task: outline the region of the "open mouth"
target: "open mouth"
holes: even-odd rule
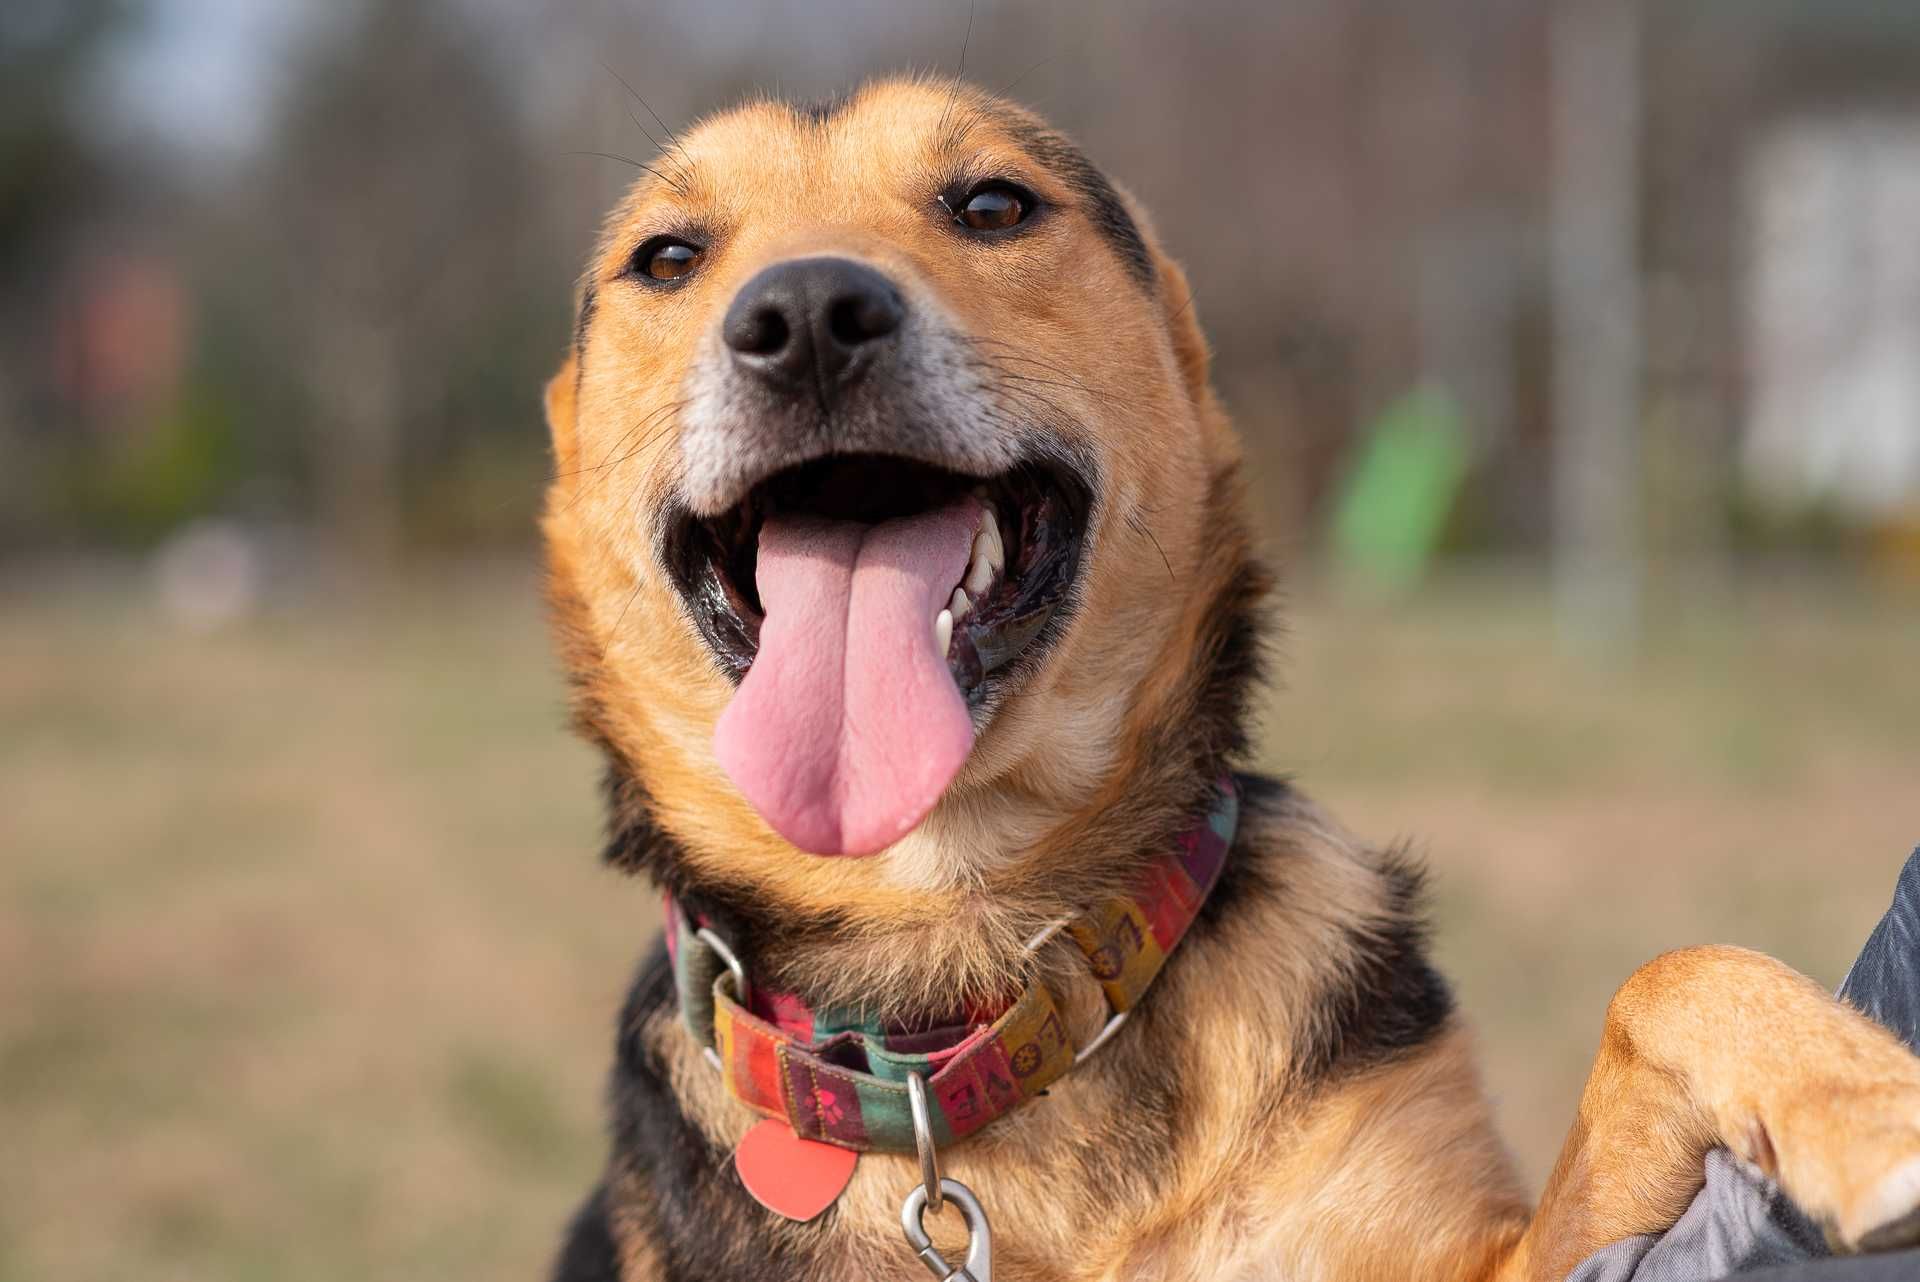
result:
[[[711,650],[740,683],[715,730],[715,757],[771,827],[805,851],[865,855],[886,847],[920,822],[959,771],[972,747],[975,720],[1057,633],[1075,579],[1089,504],[1089,488],[1068,470],[1029,463],[985,479],[902,458],[865,454],[827,457],[790,468],[761,481],[731,510],[715,518],[682,517],[668,532],[669,570]]]
[[[942,625],[938,611],[928,620],[957,687],[971,707],[980,705],[1013,663],[1040,637],[1074,582],[1089,500],[1086,486],[1069,471],[1027,463],[986,481],[908,459],[877,454],[821,458],[780,472],[757,485],[733,509],[713,519],[685,516],[669,534],[666,560],[672,577],[715,656],[737,679],[750,669],[758,651],[766,611],[757,580],[759,543],[767,518],[811,518],[876,525],[937,511],[971,497],[982,511],[965,569],[943,600],[949,623]]]

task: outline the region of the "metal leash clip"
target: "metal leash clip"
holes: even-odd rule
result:
[[[967,1185],[940,1176],[930,1124],[925,1083],[919,1073],[908,1074],[908,1093],[923,1181],[909,1193],[902,1206],[902,1227],[909,1244],[939,1282],[991,1282],[991,1230],[985,1211]],[[969,1233],[967,1250],[962,1266],[955,1268],[935,1249],[923,1223],[929,1205],[937,1213],[950,1200],[960,1211]]]

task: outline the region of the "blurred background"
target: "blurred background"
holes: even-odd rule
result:
[[[600,1160],[599,1093],[619,994],[654,925],[650,893],[596,866],[595,761],[570,739],[538,609],[532,519],[548,463],[537,392],[566,345],[573,283],[597,221],[650,151],[625,81],[674,126],[760,90],[814,97],[889,69],[955,67],[1048,113],[1145,202],[1192,278],[1223,392],[1247,435],[1268,542],[1289,583],[1289,629],[1261,748],[1370,838],[1411,838],[1433,864],[1442,956],[1480,1033],[1503,1123],[1530,1178],[1542,1177],[1566,1128],[1609,992],[1642,959],[1687,941],[1749,943],[1835,984],[1881,908],[1920,824],[1920,16],[1911,0],[1187,0],[820,0],[787,7],[759,0],[7,0],[0,8],[0,851],[0,1280],[532,1277]]]

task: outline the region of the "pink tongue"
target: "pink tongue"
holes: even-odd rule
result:
[[[739,789],[773,828],[797,847],[819,854],[870,855],[897,840],[922,820],[962,766],[971,748],[974,731],[963,699],[935,643],[933,622],[967,567],[980,509],[970,498],[935,512],[872,525],[815,518],[768,517],[759,536],[756,577],[765,617],[754,662],[718,723],[714,743],[718,760]]]

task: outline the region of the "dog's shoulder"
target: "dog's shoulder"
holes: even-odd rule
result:
[[[1348,833],[1286,779],[1244,773],[1236,776],[1244,810],[1240,833],[1220,889],[1196,925],[1224,933],[1253,970],[1276,970],[1275,987],[1287,1005],[1314,1012],[1315,1018],[1293,1021],[1297,1031],[1289,1065],[1294,1086],[1336,1079],[1417,1051],[1435,1041],[1452,1023],[1456,1008],[1450,987],[1431,960],[1425,868],[1404,847],[1376,847]]]

